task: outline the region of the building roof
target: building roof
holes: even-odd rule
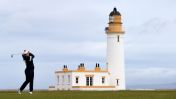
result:
[[[110,12],[109,16],[113,16],[116,15],[121,16],[120,12],[118,10],[117,12],[116,6],[111,13]]]
[[[101,72],[105,73],[109,73],[108,72],[107,70],[102,70],[98,71],[94,70],[86,70],[84,71],[80,70],[82,71],[78,70],[69,70],[67,71],[55,71],[55,73],[63,73],[74,72],[85,73],[90,72],[103,73]]]
[[[69,70],[66,64],[65,66],[64,64],[63,68],[62,72],[61,70],[57,71],[54,72],[57,73],[63,73],[74,72],[78,72],[85,73],[90,72],[103,73],[101,72],[106,73],[107,72],[108,74],[108,70],[102,70],[99,64],[100,63],[96,63],[95,69],[93,70],[86,70],[84,64],[85,63],[81,63],[81,64],[77,66],[79,67],[75,70]]]

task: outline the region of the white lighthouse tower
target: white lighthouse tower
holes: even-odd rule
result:
[[[105,28],[107,36],[107,67],[110,74],[110,85],[115,86],[116,88],[116,90],[125,90],[125,81],[124,58],[124,45],[123,41],[124,31],[122,29],[121,15],[119,11],[118,12],[116,8],[114,8],[112,12],[109,15],[109,26]]]

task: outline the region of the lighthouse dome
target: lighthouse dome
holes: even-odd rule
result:
[[[114,8],[113,10],[109,15],[109,16],[113,16],[116,15],[121,16],[120,12],[116,10],[118,9]]]

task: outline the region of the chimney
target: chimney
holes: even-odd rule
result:
[[[64,65],[63,67],[63,71],[66,72],[68,71],[67,65]]]
[[[85,71],[84,63],[80,63],[80,65],[79,65],[77,70],[80,71]]]
[[[99,63],[96,63],[95,70],[97,72],[101,70]]]

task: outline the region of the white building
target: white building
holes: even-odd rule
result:
[[[63,70],[59,71],[56,71],[55,73],[57,77],[57,85],[49,87],[49,90],[125,90],[125,83],[124,64],[124,55],[123,38],[124,32],[122,29],[121,15],[117,10],[115,7],[114,10],[110,13],[109,18],[109,26],[105,28],[107,36],[107,63],[106,61],[107,68],[106,70],[102,70],[97,62],[94,70],[86,70],[84,64],[82,63],[79,65],[77,70],[69,70],[65,64]]]

